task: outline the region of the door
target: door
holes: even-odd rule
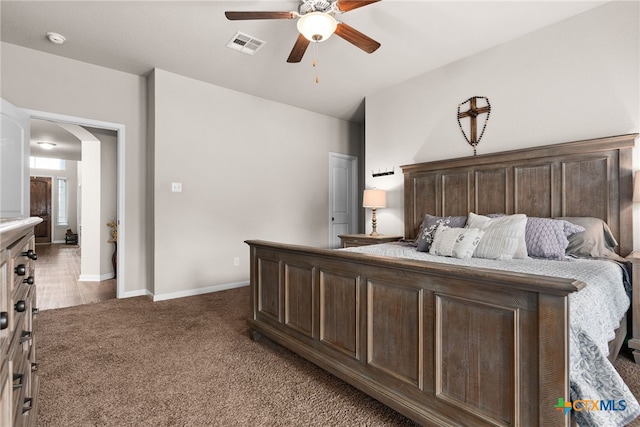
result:
[[[31,177],[30,184],[30,215],[40,217],[43,221],[35,227],[34,231],[36,243],[51,243],[51,199],[52,177]]]
[[[357,189],[358,185],[357,180],[357,157],[335,153],[330,153],[329,190],[330,225],[329,248],[340,248],[340,242],[339,235],[356,233],[358,228],[357,217],[358,193]]]
[[[1,118],[0,137],[0,219],[11,219],[26,218],[29,213],[29,192],[27,186],[29,181],[30,129],[29,116],[22,110],[0,98],[0,114]]]

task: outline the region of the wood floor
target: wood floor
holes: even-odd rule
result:
[[[116,297],[116,279],[99,282],[86,282],[78,280],[80,273],[80,248],[76,245],[54,244],[37,244],[36,251],[38,257],[36,264],[37,305],[40,310],[59,308],[92,303]]]

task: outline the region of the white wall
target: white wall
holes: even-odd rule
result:
[[[154,125],[149,134],[155,135],[153,146],[154,167],[154,293],[157,300],[247,281],[249,272],[247,239],[260,239],[328,247],[328,152],[359,155],[362,137],[361,126],[234,91],[156,69],[150,80],[150,97],[153,101],[150,112]],[[171,182],[182,182],[182,193],[171,193]],[[232,265],[235,257],[240,259],[239,268]]]
[[[99,191],[101,184],[101,144],[99,140],[81,140],[82,150],[82,184],[80,193],[82,218],[80,239],[81,255],[81,270],[79,279],[83,281],[101,281],[101,243],[102,229],[106,229],[101,216],[101,196]]]
[[[81,245],[82,252],[80,281],[100,281],[113,278],[116,273],[113,268],[112,257],[115,248],[111,240],[111,228],[106,225],[117,218],[117,181],[116,177],[117,163],[117,141],[114,132],[91,129],[91,137],[95,140],[82,140],[82,176],[81,197],[82,203],[81,210],[83,220],[82,224]]]
[[[1,69],[0,96],[20,108],[35,110],[120,124],[124,125],[126,130],[124,173],[126,190],[125,211],[126,230],[125,249],[127,260],[123,274],[125,283],[124,296],[131,296],[146,292],[148,281],[147,259],[150,255],[146,245],[147,238],[145,225],[148,211],[145,197],[147,184],[146,165],[146,85],[145,78],[5,43],[0,43]]]
[[[91,131],[94,136],[100,140],[100,156],[101,160],[100,167],[100,174],[101,176],[99,193],[100,197],[100,216],[101,220],[100,253],[100,272],[101,278],[112,278],[116,273],[113,268],[112,257],[114,249],[114,245],[111,241],[111,228],[105,224],[117,219],[117,141],[115,132],[92,129]]]
[[[489,98],[492,108],[486,132],[478,147],[479,154],[592,138],[640,132],[640,14],[638,2],[613,2],[515,40],[451,64],[370,96],[366,100],[366,185],[388,190],[388,209],[377,210],[378,231],[387,234],[403,234],[403,184],[401,171],[389,177],[372,178],[370,171],[396,168],[400,165],[473,155],[473,151],[460,132],[456,118],[458,104],[473,96],[485,96]],[[366,214],[367,228],[371,227],[370,214]]]

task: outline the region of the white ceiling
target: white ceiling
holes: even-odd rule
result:
[[[413,1],[385,0],[342,14],[336,17],[382,44],[374,54],[367,54],[335,35],[317,46],[318,68],[314,69],[311,64],[315,50],[312,42],[301,63],[289,64],[286,60],[297,36],[296,20],[230,21],[224,17],[224,11],[297,11],[298,1],[65,1],[4,1],[0,3],[2,41],[138,75],[146,75],[154,67],[224,87],[342,119],[360,122],[364,119],[363,100],[366,96],[457,60],[511,40],[602,4],[607,1]],[[238,30],[268,43],[254,56],[249,56],[225,47]],[[68,40],[62,45],[51,44],[46,37],[48,31],[60,33]],[[317,70],[320,82],[314,83]]]
[[[31,156],[38,157],[52,157],[77,161],[81,160],[81,142],[77,137],[53,122],[37,119],[31,119],[30,127],[31,135]],[[37,142],[48,142],[56,144],[55,148],[47,151],[39,146]]]

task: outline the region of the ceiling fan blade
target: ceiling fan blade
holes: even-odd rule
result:
[[[380,1],[381,0],[337,0],[336,4],[338,8],[341,12],[346,12],[358,8]]]
[[[254,12],[232,11],[226,11],[225,16],[230,20],[247,20],[270,19],[294,19],[298,17],[298,14],[295,12]]]
[[[289,56],[287,60],[288,63],[297,63],[301,61],[305,53],[307,48],[310,43],[311,42],[301,34],[299,34],[298,38],[295,43]]]
[[[359,48],[368,53],[372,53],[378,49],[381,45],[376,41],[367,36],[351,27],[343,22],[339,22],[335,31],[335,34]]]

